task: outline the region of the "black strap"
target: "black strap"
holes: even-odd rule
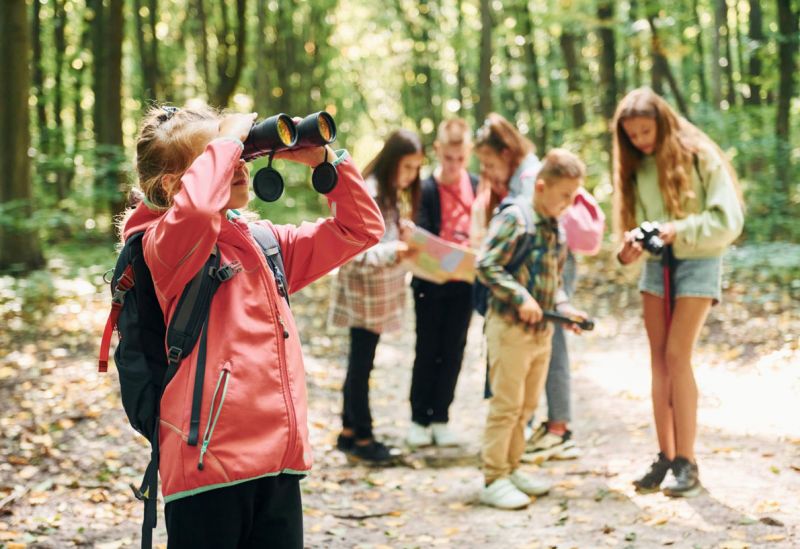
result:
[[[216,246],[205,264],[185,288],[179,300],[167,330],[166,343],[168,351],[168,366],[162,383],[158,406],[168,384],[175,375],[183,358],[192,351],[199,338],[201,343],[195,375],[195,383],[192,404],[192,422],[190,426],[190,445],[195,417],[199,426],[199,412],[202,401],[202,392],[205,368],[205,336],[212,298],[220,284],[235,274],[235,270],[230,266],[219,268],[220,260]],[[157,409],[155,425],[151,439],[151,457],[139,488],[132,486],[135,496],[144,502],[144,513],[141,544],[142,549],[150,549],[152,545],[152,531],[157,525],[158,472],[160,458],[159,441],[159,425],[160,411]],[[196,432],[193,445],[197,444]]]
[[[190,421],[190,426],[187,443],[192,446],[196,446],[198,442],[199,436],[200,414],[202,402],[202,397],[205,374],[206,359],[208,314],[206,320],[203,324],[199,345],[197,359],[194,383]]]

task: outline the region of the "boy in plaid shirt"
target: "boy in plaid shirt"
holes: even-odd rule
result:
[[[480,499],[485,504],[504,509],[521,509],[531,502],[530,496],[545,495],[549,490],[549,485],[522,472],[518,468],[525,447],[524,427],[534,412],[545,383],[551,350],[552,326],[543,320],[543,310],[550,310],[581,317],[586,315],[571,308],[560,288],[561,272],[566,252],[563,235],[559,229],[558,218],[571,204],[585,176],[585,166],[577,156],[563,149],[553,149],[545,158],[536,179],[533,202],[518,199],[494,215],[477,264],[477,276],[490,290],[485,328],[489,362],[489,376],[492,393],[482,449],[482,460],[485,483]],[[532,251],[513,274],[506,270],[517,248],[527,238],[533,238]],[[527,237],[525,218],[522,208],[533,208],[527,213],[534,226]]]

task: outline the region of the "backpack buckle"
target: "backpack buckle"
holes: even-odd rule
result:
[[[115,289],[112,295],[112,304],[118,304],[120,305],[124,304],[125,295],[128,290],[117,288],[119,289]]]
[[[182,353],[182,349],[176,346],[171,346],[168,351],[167,356],[169,362],[176,362],[180,361]]]
[[[216,269],[215,272],[212,267],[210,274],[221,282],[225,282],[231,278],[240,271],[242,270],[241,265],[238,261],[236,262],[230,263]]]
[[[141,501],[147,500],[149,496],[146,492],[150,492],[148,490],[144,493],[132,483],[129,483],[129,486],[132,490],[135,498]]]

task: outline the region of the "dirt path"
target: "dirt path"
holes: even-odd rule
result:
[[[477,457],[486,408],[482,397],[483,376],[480,319],[474,319],[468,342],[468,351],[452,411],[452,423],[466,442],[462,448],[408,452],[405,466],[382,469],[351,467],[333,445],[339,428],[340,388],[344,375],[344,337],[324,330],[324,281],[293,301],[307,344],[311,434],[317,462],[314,473],[303,483],[306,537],[308,547],[606,547],[795,547],[800,545],[800,367],[797,352],[776,351],[744,362],[720,355],[718,347],[701,345],[696,368],[701,393],[698,459],[707,493],[690,500],[671,500],[659,494],[638,496],[629,483],[644,470],[655,450],[650,414],[647,348],[633,308],[624,317],[602,316],[596,332],[570,340],[574,372],[574,433],[584,455],[576,461],[549,462],[535,472],[553,481],[555,489],[523,511],[503,512],[476,504],[481,484]],[[64,310],[61,329],[73,334],[72,345],[42,339],[4,356],[0,365],[1,440],[0,485],[0,548],[84,546],[108,549],[138,546],[141,506],[130,498],[129,482],[137,482],[148,452],[127,426],[116,395],[114,375],[102,377],[94,373],[94,336],[103,322],[104,299],[86,295]],[[412,330],[380,344],[371,395],[377,434],[401,446],[409,415],[407,399],[413,353]],[[161,515],[155,541],[165,543]]]

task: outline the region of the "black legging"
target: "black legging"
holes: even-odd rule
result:
[[[350,331],[350,347],[347,372],[343,388],[343,401],[342,424],[344,428],[353,429],[356,439],[368,439],[373,437],[372,428],[372,419],[369,404],[369,378],[373,367],[376,348],[381,334],[361,328],[353,327]]]
[[[410,397],[413,422],[426,426],[432,423],[446,423],[449,419],[448,409],[453,400],[458,377],[460,372],[472,310],[471,285],[459,282],[449,282],[437,291],[414,290],[416,318],[416,355],[413,367]]]

